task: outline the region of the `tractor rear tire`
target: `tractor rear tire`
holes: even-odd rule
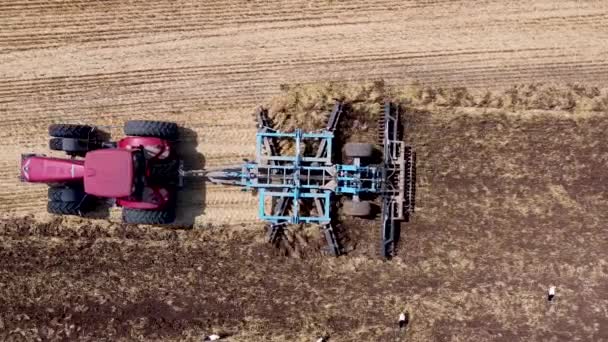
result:
[[[48,130],[50,137],[64,138],[85,139],[89,138],[90,134],[94,129],[94,127],[88,125],[66,124],[53,124],[49,126]]]
[[[370,216],[371,212],[371,205],[369,201],[355,201],[349,200],[344,202],[343,209],[344,213],[349,216],[364,217]]]
[[[127,224],[140,224],[161,225],[173,223],[175,220],[175,214],[174,210],[144,210],[127,208],[123,208],[123,222]]]
[[[368,143],[347,143],[344,148],[345,156],[352,158],[370,158],[373,154],[373,145]]]
[[[155,137],[168,140],[176,140],[178,136],[178,128],[177,124],[172,122],[139,120],[134,120],[130,121],[127,121],[124,126],[124,133],[128,136],[140,136]]]

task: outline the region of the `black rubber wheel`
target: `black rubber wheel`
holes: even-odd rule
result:
[[[47,192],[49,201],[75,202],[81,202],[86,196],[85,192],[81,189],[75,187],[63,186],[57,186],[55,187],[49,187]]]
[[[145,224],[156,225],[169,224],[175,221],[175,212],[172,210],[143,210],[127,208],[123,208],[123,222],[129,224]]]
[[[47,195],[49,201],[47,205],[47,211],[52,214],[63,215],[83,215],[93,210],[95,205],[94,198],[91,196],[86,194],[82,188],[66,186],[58,186],[54,187],[49,187]]]
[[[176,140],[178,136],[178,127],[176,123],[170,122],[157,121],[135,120],[127,121],[124,126],[124,133],[129,136],[141,136],[156,137],[169,140]]]
[[[365,217],[371,215],[371,205],[369,201],[355,201],[349,200],[344,202],[343,209],[344,213],[349,216]]]
[[[100,148],[100,144],[93,142],[87,141],[83,139],[76,140],[69,138],[56,138],[54,137],[49,140],[49,149],[57,151],[63,151],[67,154],[71,156],[80,156],[84,157],[89,151],[95,150]],[[74,140],[65,145],[64,143],[66,139],[69,140]]]
[[[51,124],[48,129],[49,134],[51,137],[66,138],[84,139],[89,138],[90,133],[95,129],[91,126],[87,125],[65,124]]]
[[[373,145],[368,143],[347,143],[344,148],[345,156],[352,158],[360,157],[358,158],[368,158],[372,156],[373,152]]]
[[[80,216],[82,213],[81,207],[79,202],[72,202],[52,201],[47,202],[47,211],[52,214],[61,215],[73,215]]]
[[[56,137],[49,139],[49,148],[52,150],[59,151],[63,151],[63,149],[62,138],[54,138]]]

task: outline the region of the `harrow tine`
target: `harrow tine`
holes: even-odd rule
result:
[[[268,110],[262,107],[259,107],[255,110],[254,114],[258,129],[272,129],[271,125],[272,126],[270,118],[268,116]]]
[[[344,110],[344,103],[340,101],[336,101],[328,117],[328,119],[325,130],[331,132],[335,131],[338,126],[339,121],[342,114]],[[317,159],[318,158],[322,157],[326,151],[327,145],[327,140],[322,140],[318,147],[316,155]]]
[[[321,230],[322,229],[327,242],[327,246],[326,248],[331,255],[336,256],[336,257],[341,255],[341,249],[338,243],[335,233],[331,224],[332,223],[329,223],[322,226],[321,225]]]
[[[275,246],[281,241],[284,234],[285,223],[275,223],[267,225],[267,241],[273,245],[275,245]]]

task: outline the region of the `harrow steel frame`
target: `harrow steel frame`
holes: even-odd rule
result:
[[[263,107],[255,112],[257,123],[255,161],[247,161],[242,165],[204,173],[208,180],[215,183],[240,186],[245,190],[257,191],[259,204],[258,215],[261,220],[268,222],[268,240],[276,243],[287,224],[310,223],[319,224],[327,240],[329,252],[336,256],[342,253],[332,225],[331,209],[333,196],[349,195],[355,203],[363,193],[380,197],[382,201],[381,227],[382,231],[381,255],[385,257],[393,256],[395,247],[398,222],[404,220],[413,208],[413,154],[401,138],[402,134],[399,121],[399,107],[389,102],[385,103],[380,127],[382,134],[383,162],[379,165],[363,165],[360,158],[353,158],[353,164],[337,164],[333,162],[334,134],[345,107],[344,103],[336,102],[330,114],[325,128],[319,132],[303,132],[300,128],[291,133],[274,130],[267,112]],[[294,153],[281,153],[279,148],[281,140],[290,142]],[[316,150],[310,151],[309,146],[316,146]],[[182,170],[182,175],[188,174]]]

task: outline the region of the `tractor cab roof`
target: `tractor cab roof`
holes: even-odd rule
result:
[[[134,174],[134,157],[132,152],[124,149],[104,149],[90,152],[86,154],[84,165],[84,184],[85,192],[94,196],[114,198],[126,197],[132,194],[133,190]]]

